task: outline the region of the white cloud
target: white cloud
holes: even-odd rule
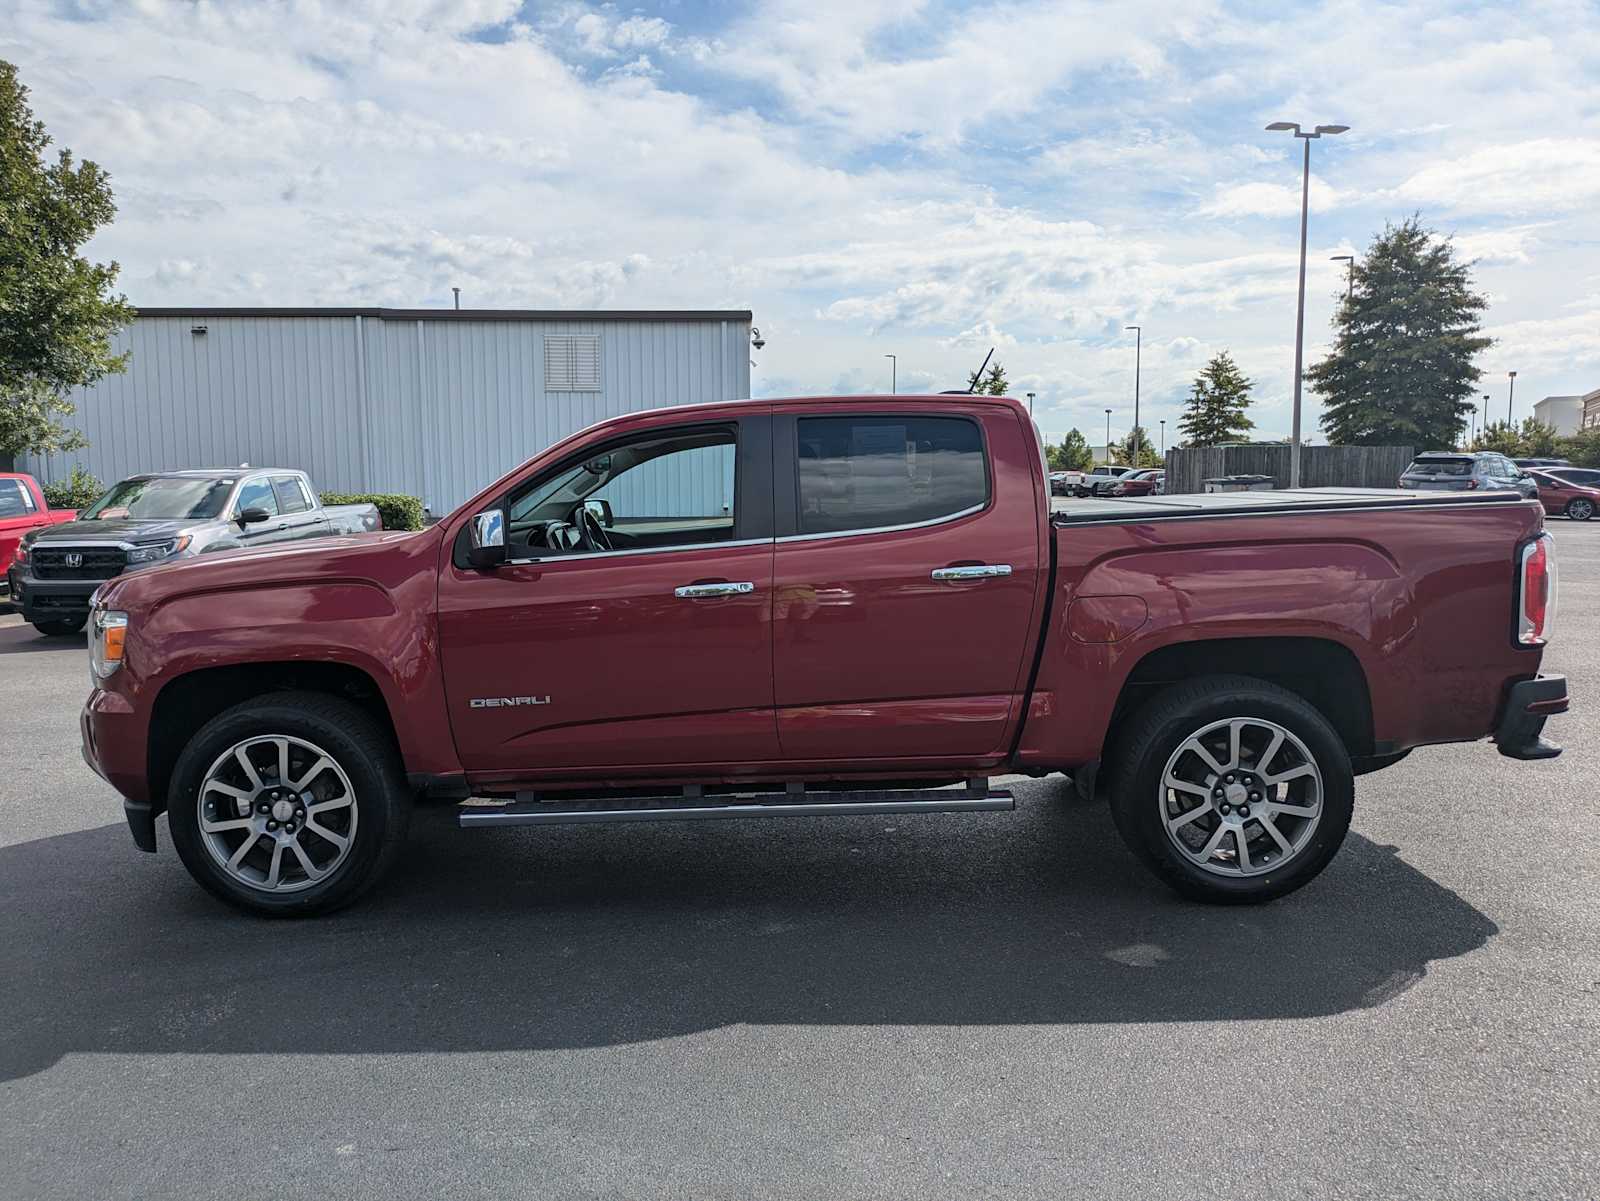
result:
[[[1521,216],[1593,210],[1600,201],[1600,138],[1548,138],[1484,147],[1459,158],[1433,163],[1414,173],[1394,190],[1394,195],[1405,203],[1442,208],[1451,212]]]
[[[1217,186],[1211,200],[1197,210],[1199,216],[1221,218],[1299,216],[1302,196],[1300,187],[1266,182],[1250,182]],[[1310,211],[1319,213],[1328,211],[1345,199],[1343,195],[1313,174],[1309,183],[1307,202]]]

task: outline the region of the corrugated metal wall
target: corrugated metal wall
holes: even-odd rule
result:
[[[322,489],[349,492],[400,492],[420,496],[433,512],[443,515],[499,475],[566,435],[610,415],[667,405],[742,398],[749,395],[749,320],[733,314],[718,318],[626,320],[580,317],[558,320],[478,314],[421,318],[365,315],[218,316],[203,314],[142,316],[118,337],[117,350],[132,350],[128,371],[75,394],[76,424],[91,442],[86,450],[18,463],[44,480],[61,478],[79,464],[108,483],[138,471],[246,463],[303,468]],[[657,473],[611,493],[619,515],[699,515],[719,512],[732,500],[731,464],[712,455],[702,470]],[[544,392],[544,335],[551,333],[600,334],[603,359],[601,392]]]

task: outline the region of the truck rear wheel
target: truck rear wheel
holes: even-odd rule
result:
[[[178,758],[169,797],[169,824],[174,845],[190,874],[208,891],[242,909],[273,916],[301,916],[330,911],[351,902],[382,875],[399,851],[409,818],[410,799],[392,740],[365,711],[340,698],[312,693],[281,693],[246,702],[224,711],[201,728]]]
[[[1112,802],[1114,818],[1124,841],[1170,886],[1188,898],[1215,903],[1259,903],[1280,897],[1305,885],[1322,871],[1341,846],[1352,816],[1354,785],[1350,759],[1342,740],[1323,715],[1298,695],[1262,680],[1237,676],[1211,676],[1167,689],[1138,712],[1117,746]]]

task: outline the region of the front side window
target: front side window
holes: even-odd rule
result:
[[[255,508],[262,509],[272,516],[276,516],[279,511],[270,481],[265,478],[248,482],[241,487],[236,505],[236,512],[241,513],[248,509]]]
[[[730,425],[656,431],[608,448],[538,479],[509,499],[508,528],[512,557],[544,557],[551,553],[579,553],[601,549],[650,549],[731,540],[735,518],[736,433]]]
[[[978,425],[968,418],[911,416],[848,416],[798,419],[798,524],[800,533],[829,533],[923,523],[979,507],[988,502],[989,486],[985,455]]]

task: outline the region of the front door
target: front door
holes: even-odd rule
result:
[[[512,562],[490,571],[472,570],[458,552],[441,574],[438,603],[450,723],[462,762],[478,783],[578,776],[590,781],[634,775],[690,773],[696,764],[730,768],[777,758],[771,663],[772,562],[770,417],[754,407],[738,419],[688,426],[657,423],[626,438],[590,444],[510,491],[504,501]]]
[[[263,476],[250,479],[242,483],[234,508],[235,519],[247,509],[258,509],[268,513],[268,519],[237,526],[237,539],[241,546],[257,546],[283,540],[287,525],[281,514],[276,496],[269,478]]]
[[[775,438],[779,493],[774,622],[775,691],[781,747],[789,760],[926,761],[1000,754],[1020,712],[1041,591],[1041,552],[1045,531],[1042,465],[1037,443],[1011,407],[952,402],[933,409],[866,407],[776,416]]]

